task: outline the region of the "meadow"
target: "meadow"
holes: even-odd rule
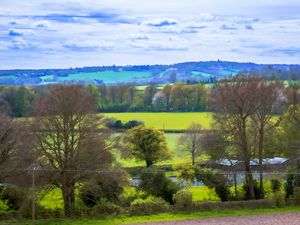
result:
[[[106,71],[104,72],[83,73],[76,73],[67,75],[69,76],[61,77],[63,76],[58,77],[58,81],[60,82],[76,80],[76,81],[80,80],[87,81],[96,80],[100,80],[104,82],[105,83],[112,83],[128,81],[135,78],[140,78],[152,76],[150,72],[146,72],[126,71],[115,72],[113,71]]]
[[[182,112],[178,113],[160,112],[156,113],[150,112],[151,113],[143,112],[141,113],[104,113],[103,116],[110,118],[115,118],[121,120],[122,122],[126,122],[130,120],[136,120],[143,121],[146,126],[155,127],[153,128],[164,130],[183,130],[187,128],[191,123],[196,122],[201,124],[204,129],[209,129],[212,119],[212,113],[208,112]]]

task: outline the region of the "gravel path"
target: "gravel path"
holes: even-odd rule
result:
[[[232,217],[212,218],[207,218],[195,220],[189,220],[175,221],[156,223],[145,223],[145,225],[253,225],[300,225],[300,213],[283,213],[281,214],[265,214],[249,216]]]

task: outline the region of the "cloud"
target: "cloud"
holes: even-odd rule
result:
[[[37,21],[33,23],[32,22],[32,27],[37,28],[45,28],[47,29],[51,27],[51,23],[50,22],[45,20],[40,20],[42,21]]]
[[[33,48],[33,45],[27,41],[20,37],[19,37],[12,39],[8,46],[9,49],[20,50],[24,49]]]
[[[171,26],[179,24],[177,23],[179,22],[175,19],[169,18],[157,18],[155,19],[146,21],[143,23],[149,26],[158,27]]]
[[[290,47],[288,48],[277,48],[265,51],[263,54],[272,55],[272,56],[281,55],[289,56],[293,57],[296,56],[300,56],[300,48],[298,47]]]
[[[105,51],[112,50],[114,46],[113,42],[107,41],[95,41],[77,40],[72,40],[74,41],[69,41],[63,44],[63,47],[70,50],[75,51],[95,51],[100,50],[100,49]]]
[[[254,29],[252,25],[251,24],[247,24],[246,26],[245,24],[245,29],[249,30],[253,30]]]
[[[22,29],[17,29],[13,28],[8,31],[8,35],[14,37],[22,36],[28,34],[33,34],[33,31],[32,30]]]
[[[232,24],[233,25],[229,25],[223,24],[224,25],[220,26],[220,29],[223,30],[238,30],[238,26],[237,28],[236,26]]]
[[[8,33],[9,36],[21,36],[25,33],[20,30],[14,29],[10,29]]]

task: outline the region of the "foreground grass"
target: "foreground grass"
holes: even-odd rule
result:
[[[115,218],[97,219],[88,218],[82,219],[62,219],[40,220],[37,221],[36,225],[83,225],[112,225],[129,224],[133,224],[151,222],[158,222],[179,220],[192,219],[196,219],[216,217],[241,216],[263,214],[281,213],[294,212],[300,212],[300,206],[296,207],[275,208],[257,209],[253,209],[233,210],[211,211],[204,212],[182,213],[165,213],[156,215],[148,216],[122,217]],[[0,221],[0,225],[30,225],[32,221],[28,220],[29,221]]]
[[[187,128],[192,122],[196,122],[201,124],[204,129],[209,129],[212,118],[211,119],[212,113],[208,112],[196,112],[174,113],[155,113],[148,113],[104,113],[104,116],[111,118],[116,118],[120,120],[125,122],[131,120],[137,120],[144,121],[145,125],[153,127],[157,129],[178,130],[182,130]]]

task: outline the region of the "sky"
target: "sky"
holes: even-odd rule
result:
[[[199,61],[218,60],[244,62],[296,64],[300,63],[300,0],[254,0],[250,1],[234,0],[113,0],[34,0],[27,1],[15,0],[0,0],[0,69],[53,68],[112,65],[169,64],[190,61]]]

